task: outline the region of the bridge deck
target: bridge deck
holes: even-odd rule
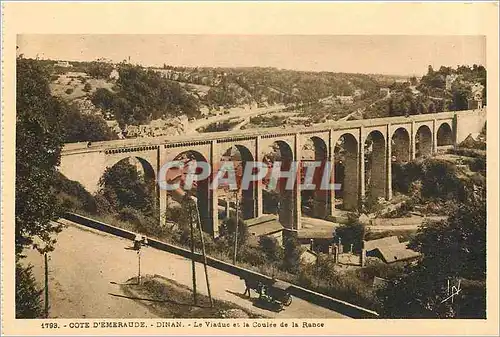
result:
[[[237,139],[242,138],[251,138],[264,135],[273,135],[278,136],[295,134],[300,133],[311,133],[332,130],[344,130],[361,127],[373,127],[391,124],[402,124],[411,123],[412,121],[419,122],[423,121],[449,119],[458,113],[463,113],[472,112],[472,110],[464,111],[451,111],[432,114],[412,115],[408,117],[400,116],[348,121],[339,121],[317,124],[309,127],[303,126],[297,126],[284,128],[280,127],[246,130],[215,132],[202,134],[175,136],[151,137],[98,142],[93,142],[89,148],[86,142],[72,143],[65,144],[62,155],[81,152],[89,152],[115,149],[120,148],[143,146],[154,146],[166,144],[170,144],[192,142],[208,142],[214,140],[233,138]]]

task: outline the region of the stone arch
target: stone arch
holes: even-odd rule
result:
[[[379,131],[371,131],[368,135],[365,141],[365,182],[367,194],[368,197],[376,198],[385,197],[386,193],[386,167],[387,163],[386,156],[386,141],[384,135]]]
[[[142,173],[146,179],[151,180],[149,179],[156,180],[156,171],[153,164],[145,158],[141,156],[130,153],[130,155],[121,155],[117,158],[113,158],[113,160],[106,165],[109,168],[115,166],[116,164],[125,160],[128,160],[137,167],[138,171]]]
[[[239,144],[230,146],[221,156],[221,164],[225,161],[232,161],[236,172],[235,173],[238,183],[238,191],[230,191],[226,188],[219,188],[218,196],[223,198],[225,203],[229,203],[233,205],[233,207],[227,207],[230,205],[226,205],[226,212],[225,216],[228,217],[227,212],[231,209],[235,209],[235,202],[234,197],[237,192],[239,209],[242,215],[243,219],[250,219],[255,217],[257,213],[257,182],[251,182],[248,189],[242,189],[240,184],[241,178],[246,169],[247,165],[251,164],[254,160],[252,153],[247,147]]]
[[[287,179],[281,177],[278,179],[272,175],[272,166],[274,162],[281,162],[281,171],[289,171],[294,158],[291,146],[286,142],[282,140],[275,140],[265,151],[263,158],[263,162],[267,164],[269,168],[269,172],[264,182],[263,196],[264,200],[264,213],[278,213],[280,223],[288,228],[293,228],[295,221],[294,213],[296,213],[294,200],[297,196],[297,188],[291,190],[286,188]]]
[[[301,195],[301,206],[302,214],[313,217],[322,218],[327,215],[329,206],[328,201],[328,191],[320,188],[324,170],[328,168],[325,165],[328,159],[328,147],[324,140],[315,136],[311,137],[306,139],[301,151],[301,175],[300,182],[305,184],[305,176],[307,173],[307,165],[311,162],[319,163],[321,165],[315,168],[312,183],[316,186],[314,190],[306,189],[300,191]]]
[[[340,184],[340,190],[336,191],[336,195],[342,198],[342,203],[340,207],[347,210],[352,210],[357,209],[358,205],[359,183],[359,150],[358,139],[350,133],[345,133],[340,136],[335,144],[335,170],[335,183]]]
[[[170,183],[180,183],[180,187],[174,191],[167,191],[167,207],[169,207],[169,199],[179,203],[181,207],[184,207],[183,198],[187,193],[193,195],[196,199],[201,221],[202,229],[206,232],[212,234],[214,233],[214,220],[212,217],[211,207],[213,194],[210,186],[212,179],[212,174],[203,180],[194,182],[190,188],[184,184],[188,170],[188,165],[201,162],[208,163],[207,158],[199,152],[194,150],[187,150],[179,153],[172,159],[175,161],[181,161],[185,164],[183,168],[172,168],[167,171],[166,174],[165,180]],[[196,173],[200,173],[199,168]]]
[[[407,129],[403,127],[398,127],[394,132],[391,139],[392,160],[390,161],[395,161],[401,163],[405,163],[411,160],[410,150],[411,146],[410,138],[410,134]]]
[[[415,139],[416,157],[428,157],[432,155],[432,132],[430,128],[426,125],[421,125],[417,130]]]
[[[443,122],[439,127],[437,131],[437,146],[448,146],[453,145],[453,135],[451,126],[447,122]]]
[[[152,165],[147,159],[137,156],[132,153],[128,156],[121,156],[118,158],[113,158],[114,160],[106,165],[106,168],[101,176],[99,180],[99,188],[102,188],[103,179],[101,180],[107,172],[109,172],[118,166],[118,165],[126,163],[134,167],[137,174],[138,180],[144,183],[147,190],[146,195],[142,195],[143,198],[134,199],[137,205],[141,204],[145,207],[151,207],[152,210],[158,208],[159,204],[159,190],[156,183],[156,173]],[[152,197],[151,201],[152,205],[148,205],[145,201],[149,201],[149,197]],[[143,189],[138,189],[135,193],[143,193]]]

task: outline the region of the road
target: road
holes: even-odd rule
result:
[[[56,250],[50,254],[49,269],[49,289],[50,317],[55,318],[152,318],[157,317],[147,309],[148,302],[140,302],[111,295],[111,294],[124,295],[120,290],[120,284],[137,275],[138,259],[135,251],[124,249],[131,245],[131,241],[117,237],[65,221],[67,226],[57,237]],[[345,318],[341,314],[313,304],[298,298],[294,298],[291,306],[278,313],[256,307],[251,300],[241,295],[244,290],[244,282],[237,276],[209,267],[208,270],[211,282],[212,294],[215,298],[232,302],[263,316],[285,318]],[[180,256],[151,248],[146,246],[141,253],[141,273],[161,275],[191,287],[191,261]],[[27,251],[26,261],[34,265],[33,271],[38,282],[43,286],[43,257],[35,251]],[[197,263],[197,289],[206,295],[206,286],[204,280],[203,265]]]
[[[283,109],[286,106],[281,104],[267,107],[258,108],[250,109],[239,108],[235,108],[227,109],[231,112],[228,114],[224,114],[210,117],[206,118],[198,119],[189,123],[186,128],[185,134],[192,134],[197,133],[197,129],[201,127],[205,127],[213,123],[228,120],[234,118],[248,118],[256,116],[263,114],[275,112]]]
[[[367,225],[369,229],[376,232],[391,231],[400,231],[409,230],[416,231],[421,225],[427,221],[438,221],[445,220],[447,216],[430,216],[426,217],[414,216],[412,217],[390,218],[381,218],[371,219],[371,224]],[[303,229],[299,230],[299,235],[303,237],[326,237],[332,234],[333,230],[341,224],[321,219],[304,217],[302,219]]]

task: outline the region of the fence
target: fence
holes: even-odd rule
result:
[[[296,285],[292,285],[288,290],[292,295],[320,306],[333,310],[347,316],[354,318],[378,318],[379,315],[375,312],[338,299],[333,298]],[[86,217],[73,213],[66,213],[63,218],[72,222],[130,240],[134,240],[136,233],[132,232]],[[248,277],[266,283],[272,282],[272,278],[254,271],[239,267],[223,261],[207,256],[207,262],[209,266],[244,278]],[[181,247],[154,239],[148,237],[148,244],[150,247],[185,257],[191,259],[191,252]],[[203,256],[198,253],[194,253],[194,257],[195,261],[202,263]]]

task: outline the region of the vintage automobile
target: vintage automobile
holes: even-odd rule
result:
[[[269,282],[263,282],[252,279],[248,277],[244,279],[246,287],[245,294],[248,292],[249,297],[250,295],[250,289],[255,290],[259,295],[259,300],[264,302],[281,311],[292,303],[292,297],[288,290],[292,284],[283,281],[277,280],[273,280]]]

